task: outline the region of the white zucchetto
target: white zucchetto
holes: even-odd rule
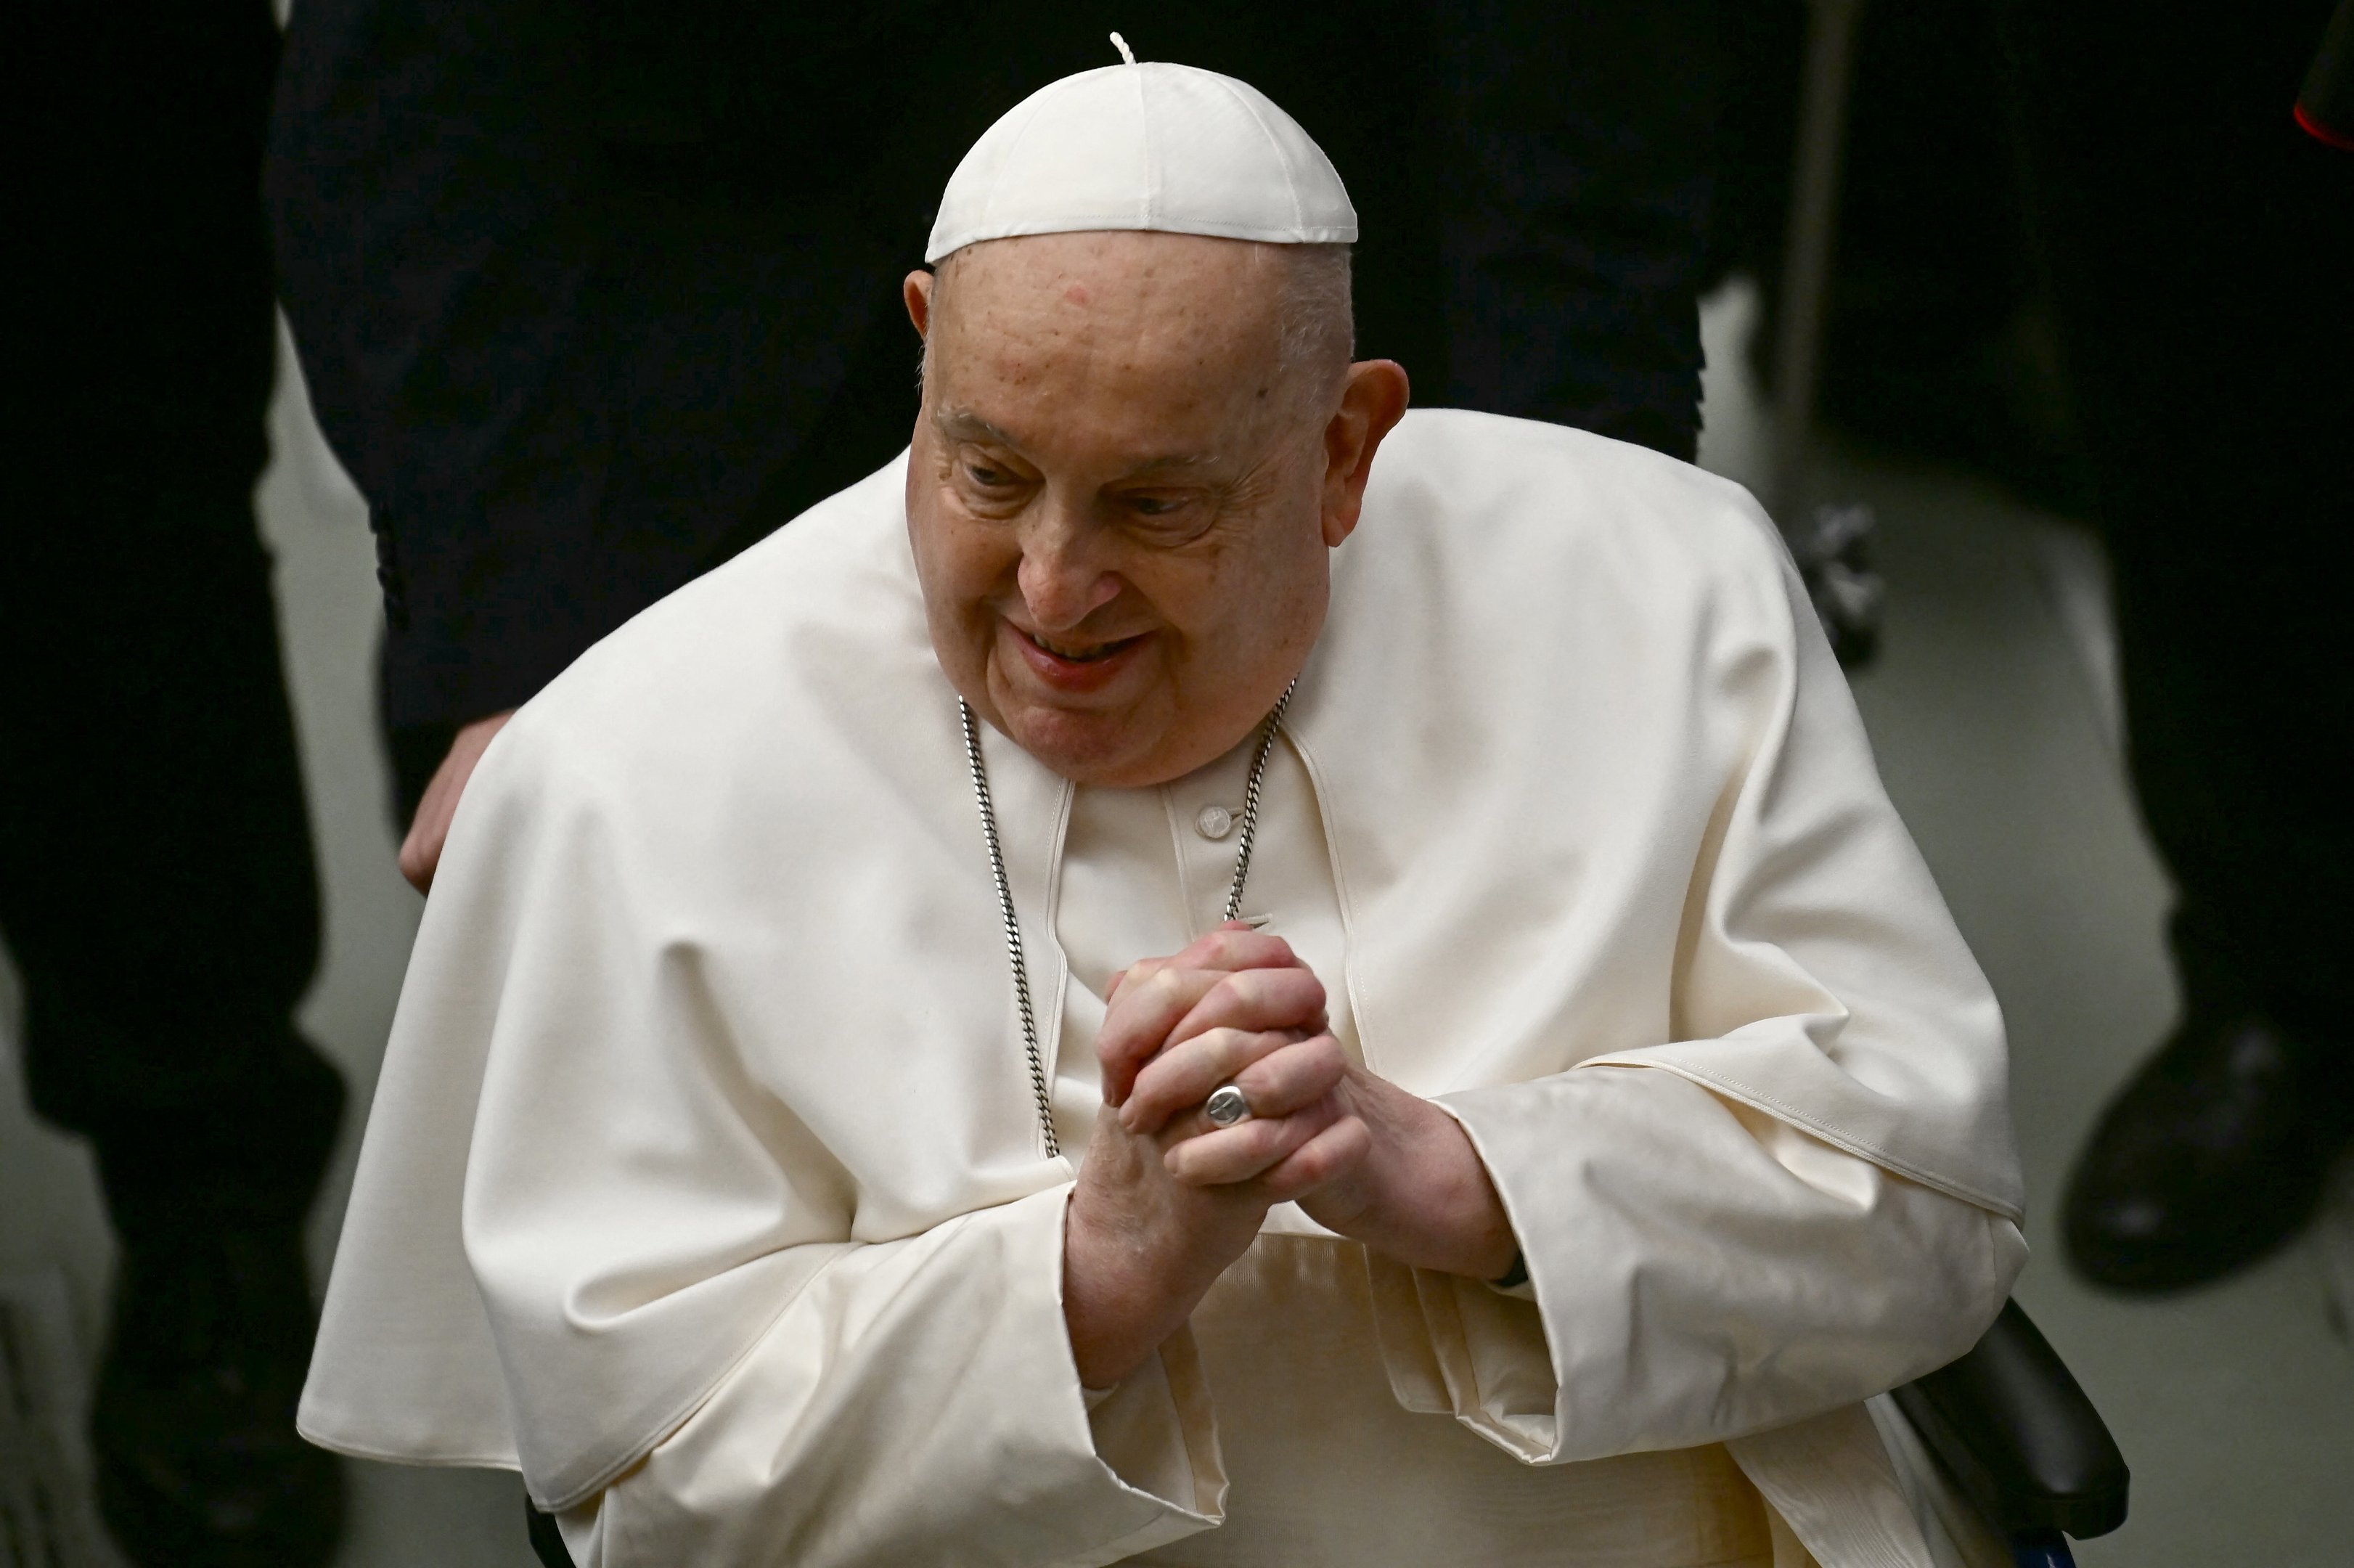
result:
[[[1153,230],[1280,243],[1352,243],[1359,234],[1355,211],[1332,164],[1296,121],[1253,87],[1218,73],[1162,61],[1106,67],[1065,78],[1034,93],[993,124],[965,155],[946,187],[925,258],[930,264],[973,242],[1016,236],[1096,230]]]

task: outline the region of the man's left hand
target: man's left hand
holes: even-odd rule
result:
[[[1298,1200],[1315,1222],[1409,1266],[1485,1280],[1497,1279],[1509,1272],[1521,1247],[1485,1165],[1460,1124],[1438,1107],[1352,1063],[1336,1092],[1343,1107],[1365,1126],[1370,1136],[1366,1155],[1352,1170]]]

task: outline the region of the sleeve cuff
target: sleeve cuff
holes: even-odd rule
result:
[[[1558,1380],[1532,1277],[1521,1259],[1500,1281],[1482,1281],[1407,1266],[1368,1252],[1370,1285],[1377,1333],[1394,1396],[1410,1412],[1451,1414],[1469,1428],[1527,1464],[1549,1462],[1558,1451]]]
[[[1082,1390],[1097,1457],[1123,1485],[1181,1512],[1148,1530],[1150,1537],[1122,1543],[1129,1552],[1140,1552],[1221,1522],[1227,1485],[1212,1407],[1190,1329],[1181,1329],[1157,1353],[1111,1390]]]
[[[1155,1354],[1112,1388],[1094,1391],[1080,1384],[1066,1349],[1064,1359],[1080,1395],[1096,1457],[1121,1488],[1158,1505],[1162,1512],[1114,1545],[1119,1557],[1135,1555],[1222,1523],[1227,1484],[1212,1403],[1190,1328],[1182,1327]],[[1059,1318],[1062,1227],[1055,1226],[1055,1294]]]
[[[1069,1346],[1060,1299],[1066,1185],[963,1215],[911,1239],[851,1247],[801,1291],[700,1408],[603,1492],[595,1512],[559,1520],[569,1541],[610,1563],[765,1561],[780,1538],[800,1540],[793,1561],[822,1568],[872,1562],[1024,1562],[1044,1568],[1096,1568],[1220,1524],[1225,1483],[1205,1377],[1183,1330],[1090,1409]],[[826,1522],[800,1537],[813,1510],[859,1526]]]
[[[1558,1383],[1542,1319],[1529,1285],[1500,1291],[1486,1282],[1410,1267],[1368,1253],[1371,1291],[1378,1335],[1394,1394],[1408,1411],[1453,1415],[1469,1428],[1527,1464],[1550,1462],[1556,1455]]]

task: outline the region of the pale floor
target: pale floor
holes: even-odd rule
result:
[[[2354,1355],[2330,1328],[2317,1250],[2305,1245],[2228,1286],[2155,1306],[2106,1299],[2075,1284],[2057,1261],[2052,1207],[2067,1159],[2103,1099],[2166,1026],[2174,1000],[2159,933],[2168,891],[2137,825],[2116,763],[2096,564],[2077,536],[1970,479],[1832,460],[1831,489],[1876,504],[1890,597],[1884,652],[1856,687],[1889,784],[2009,1012],[2014,1046],[2014,1102],[2034,1205],[2028,1232],[2038,1251],[2018,1292],[2104,1411],[2135,1469],[2134,1519],[2121,1533],[2082,1548],[2086,1564],[2178,1568],[2263,1562],[2277,1568],[2335,1568],[2354,1557]],[[322,449],[291,376],[274,414],[279,458],[261,486],[262,527],[277,556],[287,656],[325,884],[325,961],[302,1021],[349,1075],[361,1107],[373,1082],[420,902],[397,878],[371,713],[370,664],[378,614],[363,506]],[[83,1351],[94,1344],[111,1247],[84,1153],[28,1120],[16,1076],[14,1001],[0,1000],[0,1273],[63,1269]],[[355,1520],[341,1568],[530,1568],[511,1477],[355,1465]],[[1759,430],[1748,389],[1723,371],[1711,376],[1708,462],[1739,479],[1757,471]],[[313,1236],[323,1269],[331,1251],[361,1118],[355,1115]],[[1722,366],[1745,306],[1724,298],[1707,315],[1712,355]]]

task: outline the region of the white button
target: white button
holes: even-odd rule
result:
[[[1196,829],[1204,837],[1213,840],[1222,840],[1232,830],[1235,819],[1232,813],[1223,806],[1208,805],[1201,809],[1195,819]]]

